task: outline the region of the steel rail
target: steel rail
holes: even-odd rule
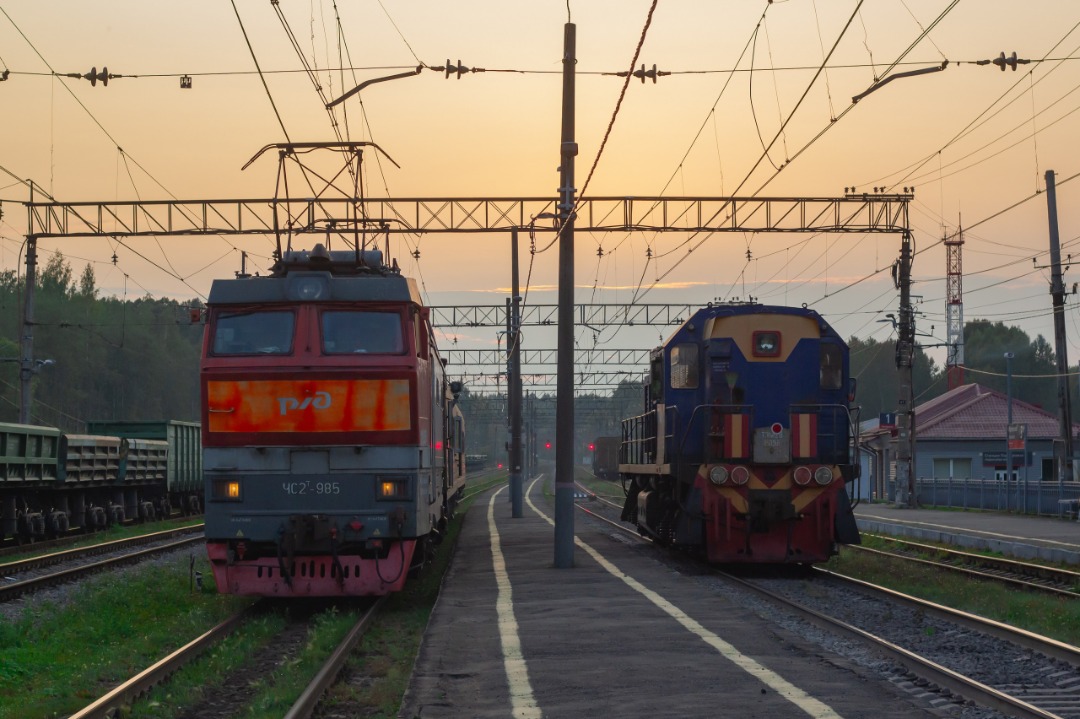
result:
[[[128,547],[166,539],[202,530],[205,525],[199,524],[186,527],[160,531],[128,538],[116,540],[65,550],[0,564],[0,575],[7,575],[60,563],[74,559],[119,550]]]
[[[83,709],[70,716],[69,719],[109,719],[123,705],[128,704],[195,658],[208,647],[228,635],[252,610],[253,605],[222,622],[154,664],[116,687]]]
[[[978,579],[983,579],[1028,590],[1043,592],[1071,598],[1080,598],[1080,593],[1066,589],[1033,582],[1013,576],[991,573],[968,567],[892,552],[854,545],[849,546],[856,551],[923,565],[937,569],[961,574]]]
[[[307,719],[311,717],[325,692],[332,686],[356,645],[367,630],[388,597],[380,596],[365,612],[340,643],[282,719]]]
[[[1080,587],[1080,573],[1072,570],[999,557],[994,557],[967,552],[951,548],[925,544],[902,538],[863,532],[863,536],[876,538],[919,551],[955,559],[972,564],[1015,574],[1025,577],[1042,579],[1059,585]],[[1037,589],[1056,590],[1073,597],[1080,596],[1076,591],[1063,590],[1017,579],[988,574],[990,578],[1019,583]],[[881,550],[876,550],[890,556],[908,557]],[[946,563],[940,566],[960,569],[964,568]],[[935,560],[924,560],[936,565]]]
[[[859,588],[869,593],[880,595],[974,630],[988,634],[1031,650],[1036,651],[1074,666],[1080,668],[1080,648],[1048,637],[1000,622],[922,599],[829,570],[815,567],[815,571],[832,578]]]
[[[63,570],[31,579],[0,586],[0,601],[6,601],[25,593],[38,590],[47,586],[71,580],[104,569],[136,561],[145,557],[181,548],[188,545],[205,541],[203,536],[197,536],[176,541],[171,543],[84,565]]]
[[[957,695],[983,706],[1020,719],[1062,719],[1058,716],[961,674],[875,635],[798,603],[747,581],[720,571],[715,572],[735,584],[797,613],[818,627],[843,634],[871,644],[910,672]],[[876,587],[895,600],[914,599],[893,591]],[[1016,642],[1016,637],[1009,637],[1009,641]],[[1007,626],[995,623],[1001,629]],[[869,587],[875,586],[856,581]],[[980,626],[980,631],[988,630]],[[1044,637],[1046,641],[1055,642]]]
[[[54,539],[35,541],[26,544],[12,543],[6,543],[0,547],[0,557],[16,555],[25,555],[40,551],[50,550],[60,547],[65,547],[91,538],[95,535],[91,531],[74,534],[68,534]],[[188,529],[204,526],[200,524],[175,528],[178,529]],[[164,520],[168,522],[185,521],[194,517],[184,519]]]

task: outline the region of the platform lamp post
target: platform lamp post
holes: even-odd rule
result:
[[[1013,352],[1005,352],[1004,357],[1006,361],[1007,377],[1007,382],[1006,386],[1007,394],[1007,414],[1006,437],[1006,463],[1005,486],[1006,510],[1009,510],[1010,484],[1012,470],[1012,440],[1011,433],[1013,413],[1012,412],[1012,398],[1011,383],[1012,379],[1011,362],[1015,356]]]
[[[55,365],[54,359],[25,360],[18,358],[0,358],[0,362],[7,363],[20,363],[20,378],[24,380],[21,384],[23,388],[19,409],[19,424],[30,424],[31,395],[29,389],[31,376],[40,372],[43,367]]]

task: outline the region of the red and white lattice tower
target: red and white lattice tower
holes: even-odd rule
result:
[[[947,356],[946,365],[948,386],[950,390],[960,386],[964,383],[964,356],[962,278],[962,228],[955,237],[945,239],[947,268],[946,311],[947,333]]]

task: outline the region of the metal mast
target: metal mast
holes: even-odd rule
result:
[[[556,457],[555,482],[555,534],[554,563],[556,568],[570,568],[574,566],[574,365],[574,244],[575,198],[574,176],[577,147],[575,140],[575,97],[576,25],[567,22],[564,30],[563,103],[559,200],[558,208],[559,220],[558,355]]]
[[[962,250],[963,240],[961,227],[957,236],[945,239],[947,272],[946,318],[947,324],[947,378],[949,391],[964,384],[964,357],[962,275]]]

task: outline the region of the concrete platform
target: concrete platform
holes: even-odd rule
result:
[[[573,569],[555,569],[551,504],[538,481],[527,484],[524,517],[513,519],[505,488],[478,498],[469,511],[439,600],[431,618],[399,716],[408,719],[479,717],[681,717],[797,717],[890,719],[933,716],[922,702],[857,665],[759,617],[705,575],[675,570],[653,550],[579,513],[575,518],[577,544]]]
[[[945,543],[967,548],[995,551],[1021,559],[1080,564],[1080,522],[1063,519],[1006,514],[996,512],[899,508],[891,504],[863,504],[855,508],[856,519],[861,531],[880,533]]]

